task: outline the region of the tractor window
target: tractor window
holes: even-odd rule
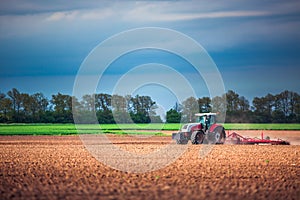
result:
[[[208,115],[207,117],[206,115],[206,119],[205,124],[207,128],[211,125],[211,116]]]
[[[216,123],[216,116],[212,115],[202,115],[204,116],[200,116],[198,117],[196,122],[200,123],[204,126],[208,126],[207,127],[211,126],[211,125]]]
[[[216,119],[215,116],[211,116],[210,119],[210,125],[215,124],[216,123]]]
[[[198,117],[197,123],[198,122],[202,124],[205,124],[205,116],[202,116]]]

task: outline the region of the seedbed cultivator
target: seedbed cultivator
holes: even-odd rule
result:
[[[229,131],[224,144],[234,144],[249,145],[253,145],[258,144],[263,145],[261,144],[270,145],[289,145],[291,144],[287,141],[280,139],[275,140],[271,140],[268,136],[264,138],[264,135],[262,131],[261,136],[261,138],[256,138],[258,137],[253,138],[245,137],[235,132],[232,132],[230,135]]]

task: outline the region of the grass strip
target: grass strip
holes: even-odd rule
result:
[[[174,132],[178,131],[182,124],[105,124],[101,125],[93,124],[83,124],[79,125],[69,124],[0,124],[0,135],[62,135],[85,134],[99,134],[103,133],[122,134],[140,134],[157,135],[161,134],[161,131],[168,130],[174,131]],[[300,124],[227,124],[229,123],[224,124],[225,130],[300,130]]]

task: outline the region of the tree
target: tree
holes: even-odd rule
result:
[[[212,98],[211,102],[212,108],[212,112],[218,113],[218,122],[222,123],[225,122],[226,114],[226,106],[227,108],[226,95],[224,94],[221,96],[216,96],[213,98]]]
[[[112,96],[108,94],[100,93],[101,94],[96,94],[95,97],[95,104],[96,110],[101,110],[106,111],[110,109],[111,107]]]
[[[97,118],[99,123],[102,124],[111,124],[115,123],[114,116],[114,115],[118,115],[115,113],[113,116],[113,112],[110,110],[100,110],[96,112]],[[122,117],[118,117],[118,116],[115,118],[120,118]],[[124,123],[126,123],[125,121]]]
[[[211,112],[212,107],[211,106],[211,99],[208,97],[202,97],[204,98],[199,98],[198,101],[200,112],[200,113],[204,113]]]
[[[47,98],[45,97],[43,93],[36,93],[32,95],[31,96],[36,103],[37,105],[37,110],[40,112],[45,112],[48,108],[49,102]]]
[[[13,111],[13,120],[16,122],[20,122],[20,111],[21,107],[22,99],[20,92],[15,88],[12,89],[12,90],[7,93],[10,98],[12,99]]]
[[[197,99],[193,97],[188,97],[182,104],[183,108],[182,115],[182,120],[185,122],[194,122],[196,119],[195,114],[199,112],[199,107]]]
[[[125,97],[118,95],[114,94],[111,99],[112,110],[113,118],[116,123],[128,123],[132,122],[131,118],[128,112],[127,113],[128,107],[127,109],[128,104],[127,100]]]
[[[180,123],[181,119],[181,113],[174,109],[169,109],[171,110],[167,111],[166,116],[166,122],[169,123]]]
[[[89,95],[87,94],[82,97],[81,105],[82,105],[84,110],[89,111],[95,112],[95,95]]]
[[[11,99],[5,97],[7,96],[3,93],[0,93],[0,122],[8,122],[12,120],[11,117],[10,115],[9,117],[9,113],[11,113],[12,109],[12,103]]]
[[[295,123],[299,121],[298,119],[299,113],[298,111],[297,113],[297,107],[299,107],[299,96],[297,93],[289,91],[284,91],[280,93],[281,94],[273,95],[269,94],[264,97],[258,98],[259,97],[255,97],[253,100],[253,104],[254,112],[256,118],[256,122],[262,122],[267,123],[271,122],[278,123],[291,123],[291,122]]]
[[[35,122],[47,122],[49,119],[47,115],[50,115],[45,112],[48,111],[49,100],[45,97],[43,93],[36,93],[32,95],[31,94],[32,99],[35,103],[36,106],[37,104],[37,110],[35,118]]]
[[[233,91],[231,90],[229,90],[226,94],[227,108],[227,112],[233,112],[238,110],[239,104],[239,95]]]
[[[25,93],[21,93],[22,101],[22,116],[21,121],[24,122],[28,122],[33,123],[34,121],[34,119],[33,119],[37,111],[37,107],[38,107],[37,103],[29,94]]]
[[[272,122],[272,112],[274,104],[274,96],[270,94],[267,95],[267,96],[259,98],[260,97],[255,97],[252,102],[254,110],[255,117],[254,121],[260,123],[267,123]]]
[[[142,96],[136,95],[135,97],[131,97],[130,102],[131,100],[131,111],[133,111],[133,113],[144,113],[144,114],[149,116],[150,115],[150,111],[154,109],[151,107],[155,106],[156,103],[153,101],[152,101],[151,97],[147,96]]]
[[[239,106],[238,110],[244,112],[245,112],[249,111],[250,107],[249,101],[243,96],[239,97]]]
[[[263,101],[265,105],[264,111],[267,115],[267,117],[270,117],[272,114],[274,108],[275,102],[276,97],[275,96],[271,94],[267,94],[263,99]]]
[[[127,103],[126,99],[123,96],[117,95],[116,94],[112,96],[111,100],[112,110],[117,112],[121,111],[126,112],[127,110]]]
[[[276,115],[274,120],[284,122],[286,123],[295,122],[297,121],[297,116],[296,112],[297,104],[299,104],[299,96],[297,93],[286,90],[275,96],[275,104],[274,102],[275,107]],[[281,119],[279,118],[280,116],[281,118]]]
[[[226,103],[227,107],[226,114],[226,122],[235,123],[250,122],[252,118],[252,117],[250,114],[250,105],[248,100],[243,96],[241,96],[235,92],[231,90],[229,90],[226,94]]]
[[[156,103],[148,96],[142,96],[136,95],[135,97],[131,97],[130,100],[131,101],[127,104],[131,107],[128,110],[130,111],[130,115],[132,119],[135,123],[149,123],[151,122],[151,118],[149,117],[153,117],[156,116],[155,109],[157,109]]]
[[[68,95],[64,95],[60,93],[56,94],[58,95],[52,95],[52,98],[50,102],[54,105],[54,114],[55,122],[64,123],[69,123],[73,122],[72,109],[72,97]]]
[[[68,95],[64,95],[60,93],[56,94],[58,95],[52,95],[52,99],[51,102],[54,106],[54,111],[61,113],[65,112],[66,111],[72,110],[72,97]]]
[[[295,97],[295,102],[296,102],[294,107],[295,113],[296,122],[299,123],[300,123],[300,95],[298,94],[296,94]]]

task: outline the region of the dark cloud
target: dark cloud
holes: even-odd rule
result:
[[[1,0],[0,3],[0,15],[21,15],[36,14],[52,12],[56,12],[76,10],[87,9],[93,9],[99,7],[104,7],[109,5],[113,2],[109,1],[88,1],[74,0],[70,1],[52,0],[44,0],[40,1],[32,0],[11,0],[7,1],[5,0]]]
[[[205,1],[132,1],[83,1],[79,0],[69,1],[47,0],[43,1],[27,0],[0,0],[0,76],[6,80],[1,86],[3,91],[18,87],[26,92],[26,87],[36,91],[50,90],[55,93],[47,84],[35,89],[39,85],[35,78],[43,81],[43,77],[48,76],[48,81],[59,80],[62,87],[64,80],[58,76],[74,76],[86,55],[100,42],[117,33],[132,28],[147,26],[158,26],[178,30],[190,36],[205,47],[212,56],[224,77],[226,88],[235,90],[245,96],[251,91],[251,95],[267,94],[269,89],[275,92],[276,89],[300,90],[298,77],[300,62],[299,55],[300,37],[300,0],[253,1],[245,0],[213,1],[209,3]],[[71,89],[73,79],[71,78],[66,81]],[[116,75],[117,72],[113,71],[110,75]],[[56,76],[55,79],[51,80],[51,76]],[[58,85],[55,90],[60,90]],[[10,83],[8,76],[12,78]],[[30,76],[32,78],[21,78]]]

